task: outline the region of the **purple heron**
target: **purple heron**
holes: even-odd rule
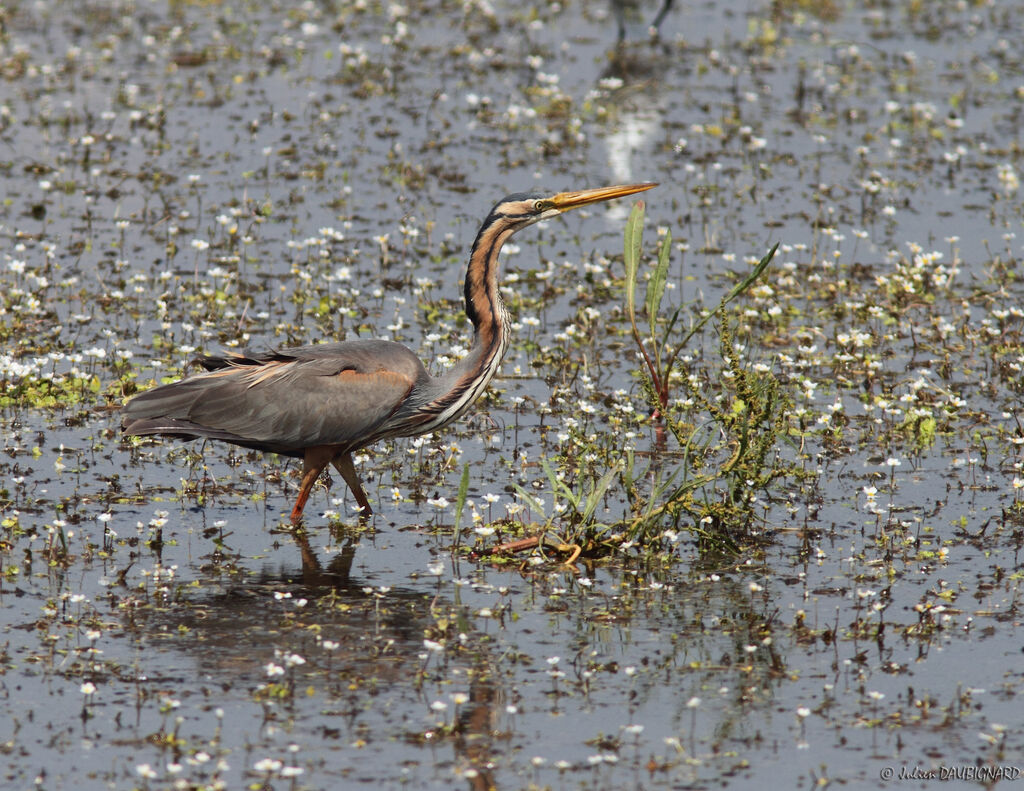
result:
[[[498,255],[503,244],[519,229],[576,208],[651,189],[654,182],[558,193],[553,195],[528,193],[510,195],[494,205],[478,232],[470,254],[464,289],[467,316],[474,326],[474,340],[468,355],[441,376],[431,376],[413,351],[398,343],[379,340],[352,340],[272,350],[201,356],[197,361],[206,371],[135,395],[123,406],[122,431],[129,436],[160,435],[183,439],[214,439],[249,448],[303,459],[301,486],[289,520],[297,525],[314,484],[329,463],[339,471],[365,516],[373,513],[351,459],[353,452],[385,438],[419,435],[434,431],[457,419],[479,397],[498,368],[509,341],[509,318],[498,287]]]

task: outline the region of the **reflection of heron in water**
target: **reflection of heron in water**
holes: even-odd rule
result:
[[[464,677],[466,686],[444,728],[428,727],[421,742],[449,745],[471,791],[490,791],[496,788],[494,760],[505,751],[508,738],[500,733],[499,724],[508,694],[500,660],[490,639],[473,640],[474,629],[463,622],[453,628],[465,605],[446,596],[441,587],[420,583],[382,587],[352,568],[360,531],[333,532],[337,550],[324,565],[317,559],[303,530],[291,531],[302,552],[302,569],[291,565],[255,570],[242,580],[227,579],[197,588],[156,609],[119,608],[120,616],[130,633],[157,647],[159,667],[182,668],[181,656],[192,659],[197,677],[210,680],[226,691],[241,681],[252,687],[276,664],[288,667],[281,655],[292,653],[284,646],[301,646],[302,666],[279,681],[284,687],[301,679],[302,698],[315,693],[327,714],[320,714],[316,725],[327,733],[358,735],[365,727],[378,687],[401,690],[415,688],[421,697],[425,667],[424,635],[441,642],[456,641],[473,660]],[[165,685],[166,681],[141,679],[142,690]],[[439,613],[449,613],[449,629],[439,628]],[[304,600],[301,617],[293,617],[294,604]],[[167,634],[178,634],[180,639],[166,641]],[[466,648],[467,632],[472,650]]]
[[[641,18],[641,0],[611,0],[612,10],[617,22],[617,40],[622,43],[626,37],[628,23],[634,19]],[[660,10],[647,28],[650,35],[656,37],[662,23],[673,5],[674,0],[663,0]]]

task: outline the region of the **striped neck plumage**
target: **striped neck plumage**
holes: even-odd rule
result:
[[[498,282],[500,249],[504,243],[523,224],[514,224],[506,217],[496,212],[489,217],[480,230],[472,248],[465,281],[466,313],[474,327],[474,339],[470,352],[443,377],[452,387],[428,406],[433,418],[430,422],[432,428],[438,428],[461,416],[481,394],[499,367],[509,342],[510,324],[507,309],[500,294]]]
[[[464,291],[466,313],[474,328],[474,352],[479,348],[487,356],[487,352],[497,350],[499,358],[504,353],[508,340],[508,313],[499,289],[499,254],[504,243],[520,227],[498,212],[493,212],[481,228],[473,245],[467,269]]]

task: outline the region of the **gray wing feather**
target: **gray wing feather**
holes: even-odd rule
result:
[[[358,448],[378,436],[415,386],[431,381],[421,363],[404,345],[381,341],[351,341],[278,350],[267,354],[205,359],[207,372],[138,395],[125,404],[122,423],[125,433],[209,437],[281,453],[291,453],[316,445],[345,445]]]

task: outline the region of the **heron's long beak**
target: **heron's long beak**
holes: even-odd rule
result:
[[[561,212],[598,202],[626,196],[658,186],[657,182],[639,184],[611,186],[579,191],[565,192],[554,195],[550,200],[554,208]]]

